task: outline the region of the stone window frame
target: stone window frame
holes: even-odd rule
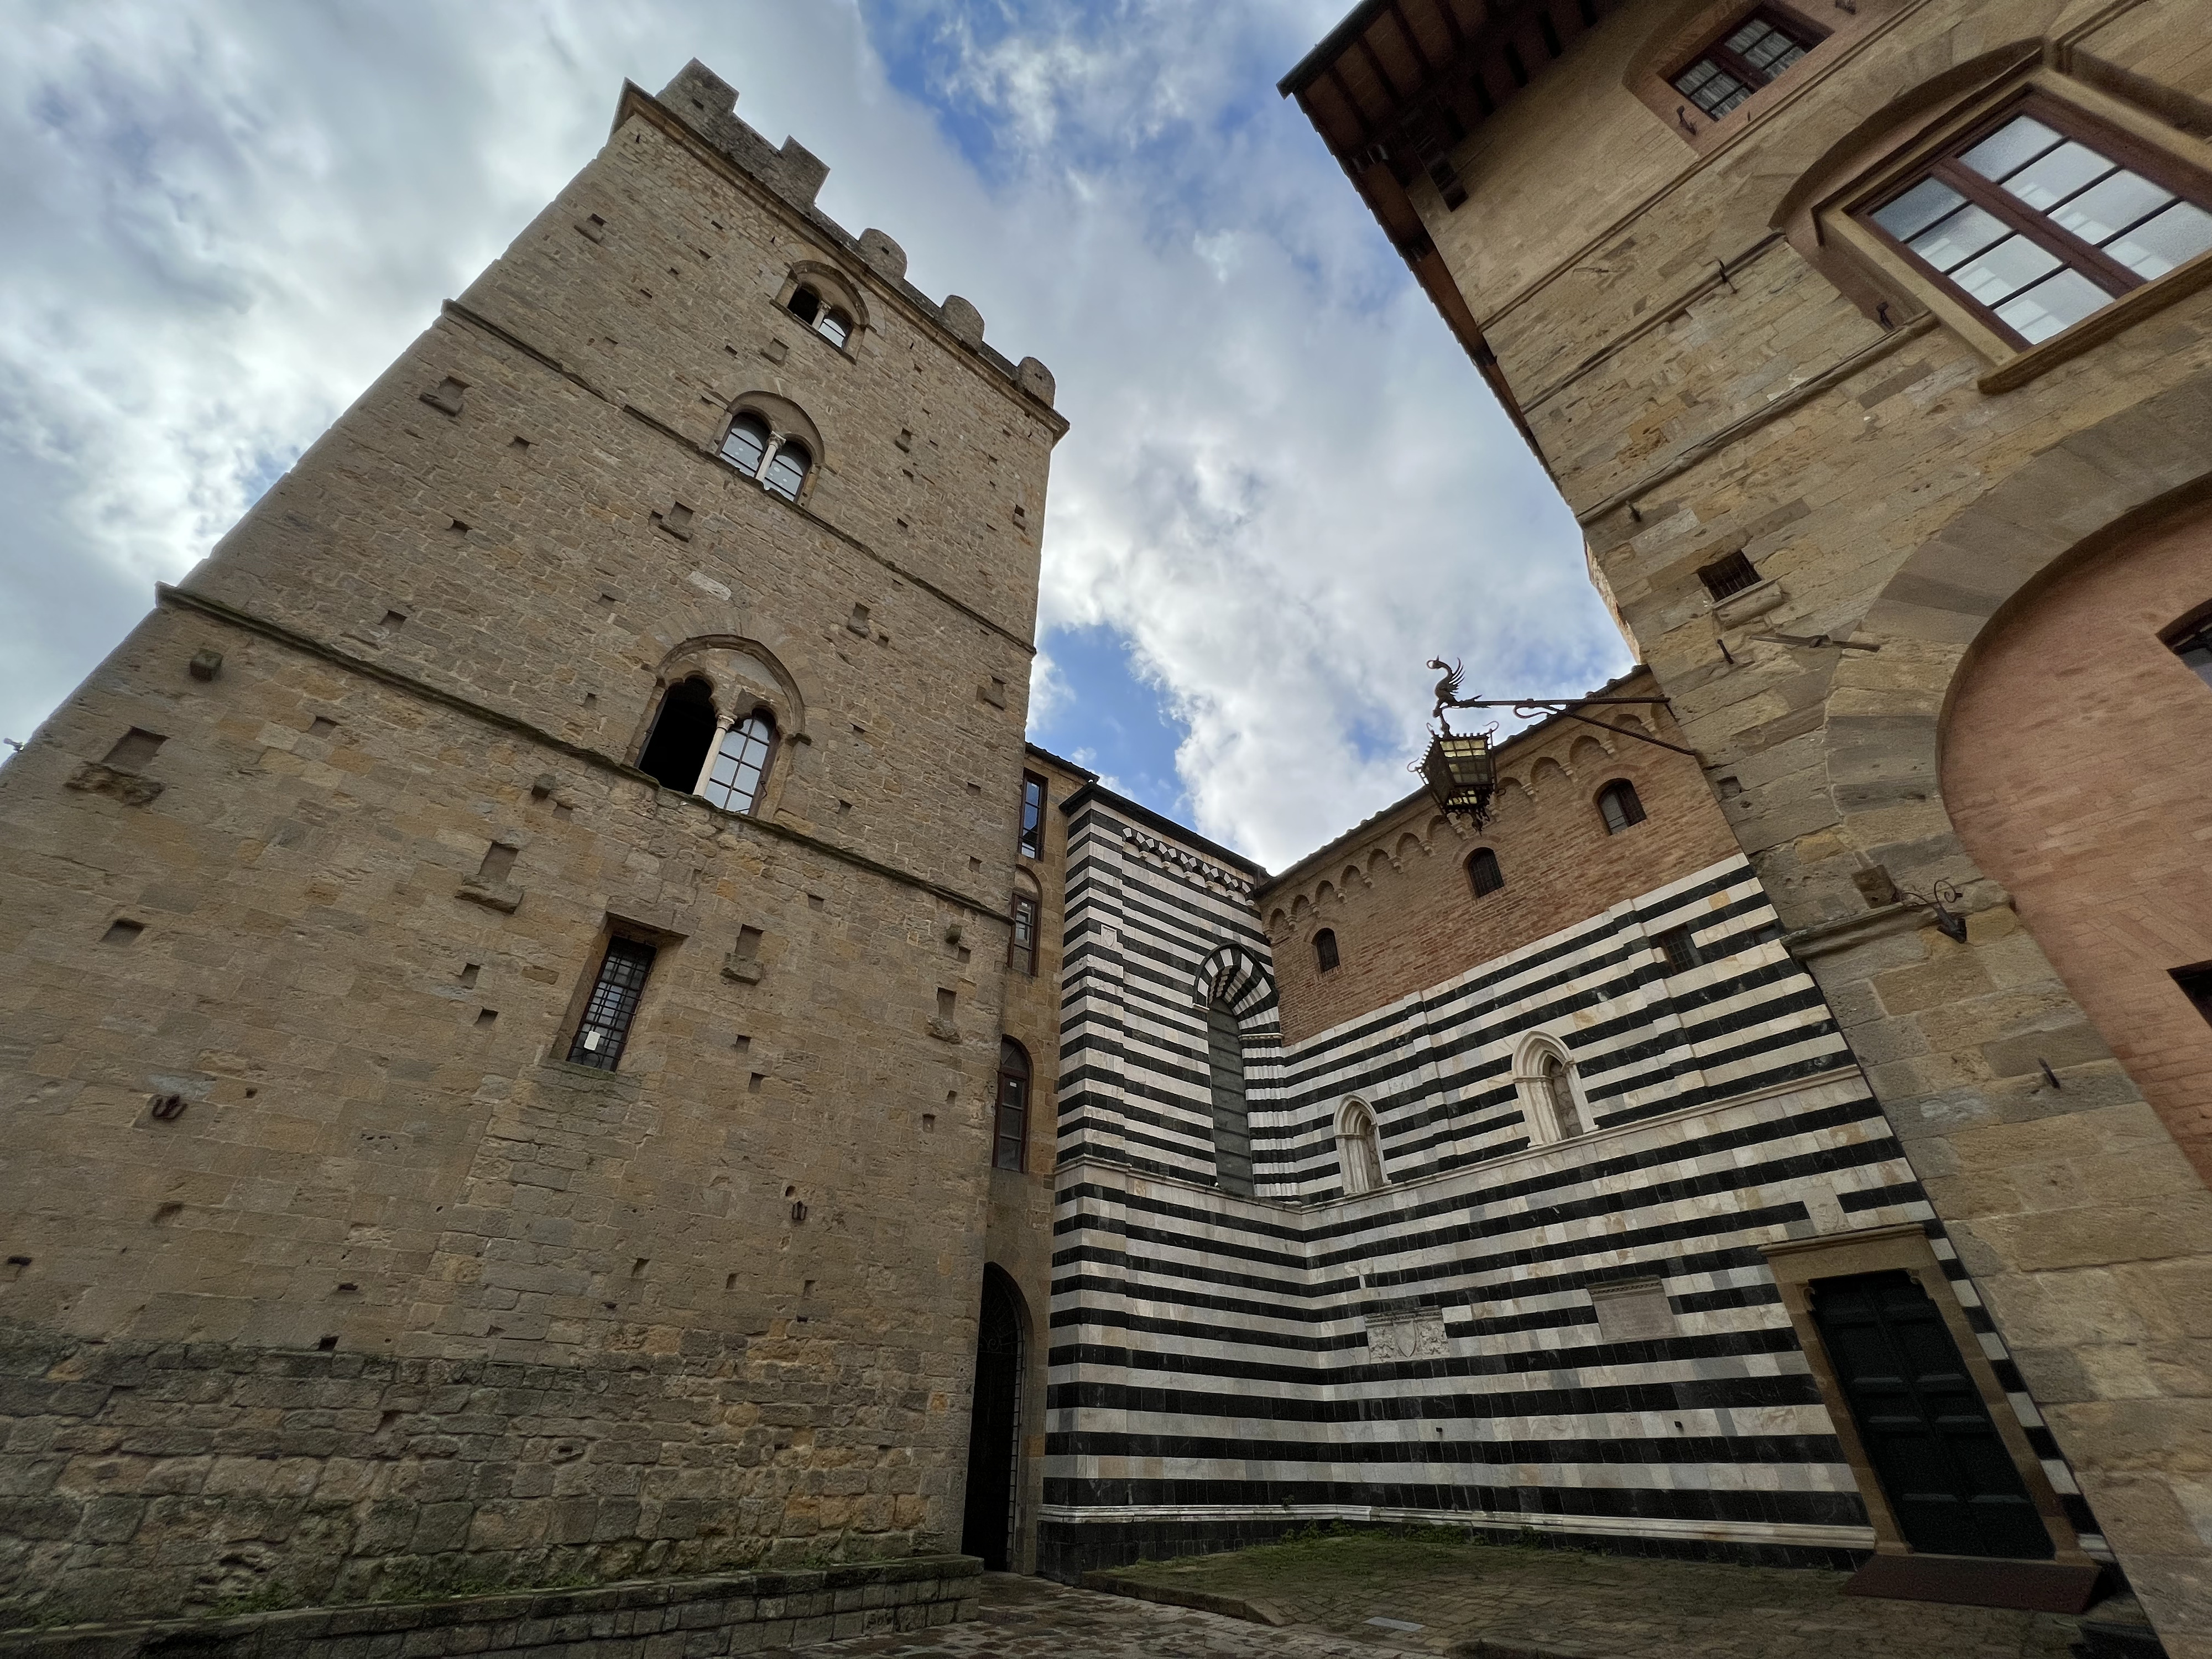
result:
[[[2203,255],[2118,297],[2105,307],[2041,343],[2022,345],[1987,313],[1888,240],[1861,216],[1925,174],[1931,164],[2022,102],[2056,107],[2068,131],[2115,144],[2127,165],[2148,157],[2157,170],[2190,175],[2197,200],[2212,202],[2212,144],[2087,81],[2034,62],[2023,66],[2001,52],[1896,101],[1876,137],[1856,137],[1847,154],[1829,153],[1787,195],[1773,222],[1816,268],[1869,316],[1887,328],[1929,314],[1964,340],[1990,365],[1977,382],[1990,395],[2014,389],[2212,283],[2212,255]]]
[[[1748,129],[1840,67],[1856,47],[1881,31],[1917,0],[1857,0],[1855,13],[1816,5],[1814,0],[1689,0],[1654,31],[1632,58],[1620,82],[1675,137],[1702,158],[1732,143]],[[1674,78],[1752,14],[1761,9],[1778,13],[1820,37],[1802,59],[1718,120],[1708,117],[1673,86]]]
[[[1034,1061],[1025,1047],[1014,1038],[1002,1036],[999,1061],[994,1073],[992,1168],[1018,1174],[1026,1172],[1036,1072]],[[1006,1099],[1009,1083],[1016,1086],[1017,1103],[1010,1108]],[[1013,1145],[1012,1162],[1007,1162],[1009,1141]],[[1009,1062],[1018,1059],[1018,1068]],[[1009,1121],[1017,1126],[1010,1131]]]
[[[1541,1030],[1526,1035],[1515,1049],[1513,1079],[1532,1144],[1560,1144],[1585,1137],[1596,1128],[1590,1105],[1571,1052],[1559,1036]],[[1551,1083],[1542,1066],[1546,1058],[1556,1059],[1564,1069],[1564,1077],[1577,1122],[1571,1127],[1562,1125],[1552,1096]]]
[[[768,818],[775,814],[800,747],[811,743],[805,728],[805,703],[787,669],[770,649],[757,640],[733,635],[706,635],[686,640],[668,651],[659,665],[641,720],[626,751],[627,763],[634,768],[643,758],[667,695],[677,684],[693,678],[706,681],[716,714],[716,728],[697,782],[686,793],[714,810],[743,818]],[[729,730],[755,714],[766,714],[774,726],[770,750],[753,805],[745,812],[713,805],[703,793],[704,783]]]
[[[1357,1096],[1346,1097],[1336,1115],[1335,1131],[1342,1190],[1346,1197],[1359,1196],[1381,1190],[1390,1183],[1380,1140],[1379,1123],[1370,1105]]]
[[[733,472],[758,484],[763,494],[795,506],[807,507],[828,462],[828,451],[819,428],[804,409],[785,395],[765,388],[757,388],[739,395],[728,404],[713,447],[715,458]],[[762,459],[750,472],[724,451],[735,428],[749,415],[768,428],[771,438]],[[766,474],[784,447],[793,441],[809,451],[810,461],[795,495],[785,496],[767,482]]]
[[[1034,978],[1040,969],[1043,907],[1041,886],[1026,870],[1017,870],[1009,912],[1012,924],[1009,928],[1007,963],[1010,971]],[[1025,911],[1030,940],[1024,948],[1020,941]]]
[[[840,268],[819,258],[796,260],[787,270],[773,298],[779,313],[799,325],[823,346],[851,361],[857,361],[860,341],[872,325],[861,286]],[[821,332],[817,324],[800,319],[790,308],[791,301],[801,286],[812,289],[825,306],[845,313],[851,325],[842,343]]]
[[[1916,1220],[1759,1246],[1868,1514],[1877,1556],[1911,1555],[1851,1414],[1850,1401],[1811,1311],[1814,1281],[1898,1269],[1910,1273],[1938,1310],[1987,1411],[2051,1540],[2056,1564],[2077,1567],[2094,1565],[2083,1551],[2051,1479],[1996,1376],[1980,1338],[1967,1319],[1957,1291],[1929,1243],[1924,1224]]]
[[[640,1030],[649,1025],[672,977],[672,958],[685,937],[655,924],[609,912],[596,928],[567,1007],[543,1058],[572,1073],[607,1080],[635,1074],[623,1065],[635,1053]],[[624,1028],[622,1044],[613,1066],[603,1066],[568,1059],[579,1038],[610,951],[617,940],[649,948],[654,954],[646,970],[638,1000]]]

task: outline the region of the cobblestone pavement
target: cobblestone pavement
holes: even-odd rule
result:
[[[1279,1629],[1234,1618],[1065,1587],[1040,1579],[990,1573],[985,1577],[980,1618],[972,1621],[910,1632],[850,1638],[799,1650],[805,1659],[828,1659],[828,1656],[964,1656],[970,1659],[1386,1659],[1394,1650],[1367,1641]]]
[[[850,1639],[805,1650],[807,1656],[965,1656],[971,1659],[1381,1659],[1391,1655],[1498,1656],[1498,1659],[2066,1659],[2077,1621],[2051,1615],[1841,1596],[1845,1574],[1658,1562],[1513,1547],[1431,1545],[1374,1536],[1288,1546],[1126,1570],[1170,1591],[1196,1591],[1255,1603],[1285,1627],[1003,1575],[986,1577],[979,1620],[957,1626]]]
[[[1430,1543],[1369,1533],[1124,1569],[1125,1577],[1261,1603],[1295,1627],[1428,1653],[1449,1652],[1481,1638],[1486,1651],[1582,1654],[1619,1659],[2066,1659],[2079,1624],[2072,1618],[2008,1610],[1844,1596],[1844,1572],[1648,1560],[1557,1550],[1462,1543]],[[1379,1618],[1422,1628],[1398,1631],[1367,1622]]]

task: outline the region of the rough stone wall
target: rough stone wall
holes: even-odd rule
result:
[[[2204,850],[2212,834],[2212,692],[2160,638],[2161,632],[2212,598],[2212,520],[2198,508],[2177,523],[2132,538],[2028,598],[1987,636],[1956,690],[1945,730],[1942,788],[1960,837],[1981,869],[2006,887],[2021,917],[2094,1022],[2017,1046],[2019,1063],[2063,1062],[2099,1052],[2100,1032],[2203,1176],[2212,1179],[2212,1027],[2176,989],[2169,970],[2212,960],[2212,885]],[[1957,969],[1971,981],[1984,965],[1963,957]]]
[[[1057,1083],[1066,882],[1067,826],[1059,805],[1096,777],[1032,746],[1027,751],[1027,769],[1045,779],[1048,791],[1041,858],[1020,857],[1019,871],[1041,902],[1036,974],[1006,975],[1002,1030],[1027,1050],[1032,1064],[1028,1146],[1023,1170],[990,1170],[986,1259],[1007,1273],[1019,1289],[1026,1317],[1020,1444],[1012,1570],[1036,1571],[1038,1518],[1043,1492],[1055,1152]]]
[[[42,1620],[611,1574],[908,1553],[956,1543],[983,1235],[1036,548],[1001,534],[995,616],[962,607],[830,515],[867,516],[825,476],[802,512],[746,484],[640,410],[662,372],[614,393],[481,325],[449,314],[419,340],[0,772],[0,855],[12,899],[0,926],[0,1098],[7,1110],[0,1315],[12,1334],[0,1407],[0,1609]],[[702,636],[775,659],[793,714],[760,817],[725,813],[629,769],[668,651]],[[766,248],[775,204],[633,116],[574,189],[647,220],[710,213]],[[618,1071],[567,1065],[566,1047],[611,922],[648,932],[659,951]],[[994,389],[994,433],[1049,412],[916,309],[900,364],[844,398],[914,398],[931,377]],[[732,295],[711,336],[614,329],[686,363],[768,337]],[[581,282],[572,270],[501,264],[501,293]]]
[[[2212,60],[2191,7],[1923,0],[1825,58],[1816,52],[1728,141],[1698,155],[1620,84],[1642,42],[1671,20],[1656,3],[1612,17],[1455,158],[1472,199],[1449,215],[1424,183],[1413,191],[1589,537],[1595,558],[1752,856],[1995,1312],[2111,1539],[2175,1653],[2212,1654],[2212,1367],[2204,1361],[2212,1203],[2130,1077],[2092,1033],[2057,968],[2020,918],[1957,836],[1937,773],[1942,715],[1970,644],[2010,598],[2094,538],[2202,487],[2212,410],[2212,296],[2183,279],[2164,291],[2172,302],[2031,377],[1996,380],[1970,342],[1899,292],[1887,320],[1848,299],[1783,234],[1791,190],[1937,89],[1970,88],[2004,58],[2081,102],[2118,98],[2126,119],[2164,121],[2170,143],[2203,165]],[[1694,574],[1698,565],[1741,547],[1768,585],[1717,608]],[[1924,894],[1941,878],[1965,890],[1970,937],[1954,945],[1889,884]]]
[[[1694,761],[1628,736],[1607,736],[1577,720],[1556,720],[1503,744],[1496,757],[1500,779],[1492,822],[1478,832],[1440,816],[1425,793],[1417,794],[1278,877],[1255,896],[1274,950],[1285,1042],[1296,1043],[1524,945],[1735,853],[1735,842]],[[1648,817],[1619,835],[1607,834],[1595,800],[1599,790],[1616,778],[1632,782]],[[1592,709],[1594,715],[1680,744],[1681,736],[1661,708]],[[1506,886],[1476,897],[1466,865],[1479,847],[1496,852]],[[1340,966],[1322,972],[1311,941],[1322,927],[1335,932]],[[1653,696],[1655,682],[1637,673],[1610,690],[1617,696]]]

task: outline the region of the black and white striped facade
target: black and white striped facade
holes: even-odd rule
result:
[[[1920,1222],[2076,1526],[2090,1524],[2074,1484],[1812,981],[1788,956],[1751,866],[1736,855],[1285,1049],[1279,1036],[1270,949],[1251,899],[1255,872],[1101,788],[1071,799],[1046,1466],[1039,1564],[1057,1577],[1135,1559],[1231,1547],[1322,1521],[1426,1521],[1530,1528],[1634,1550],[1841,1565],[1872,1547],[1868,1515],[1759,1246],[1893,1222]],[[1205,1011],[1221,975],[1242,1024],[1256,1198],[1214,1187]],[[1544,1040],[1571,1056],[1587,1133],[1549,1140],[1516,1072]],[[1375,1115],[1387,1185],[1346,1196],[1335,1136],[1351,1100]],[[1704,961],[1670,975],[1650,936],[1688,923]]]

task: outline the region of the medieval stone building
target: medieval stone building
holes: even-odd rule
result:
[[[2208,305],[2212,52],[2162,0],[1828,0],[1829,9],[1639,0],[1373,0],[1290,76],[1295,93],[1585,522],[1595,574],[1650,665],[1504,744],[1484,822],[1411,796],[1273,875],[1024,741],[1054,382],[991,349],[972,306],[919,294],[884,232],[850,236],[814,207],[823,164],[737,120],[732,89],[694,64],[656,98],[627,88],[608,146],[0,771],[6,872],[0,1607],[19,1623],[841,1563],[848,1576],[711,1593],[769,1642],[957,1614],[969,1558],[1046,1573],[1259,1539],[1327,1520],[1448,1522],[1654,1554],[1854,1565],[1875,1593],[2078,1607],[2115,1565],[2143,1592],[2174,1655],[2209,1650],[2206,1108],[2212,896],[2206,882]]]
[[[1042,1307],[1049,1157],[1030,1155],[1024,1067],[1050,1075],[1060,846],[1024,772],[1077,777],[1023,744],[1054,387],[1042,364],[1000,356],[967,301],[923,296],[884,232],[850,236],[812,205],[826,168],[795,143],[775,149],[732,115],[733,90],[695,64],[656,98],[628,88],[606,147],[128,637],[0,775],[6,1131],[0,1602],[19,1622],[397,1596],[456,1585],[559,1583],[957,1549],[986,1242],[1014,1229],[992,1292]],[[957,1608],[913,1574],[864,1588],[872,1618]],[[1000,1533],[969,1541],[1005,1559],[1012,1443],[999,1455]]]
[[[2043,1422],[2172,1654],[2212,1654],[2212,877],[2207,870],[2212,520],[2212,51],[2202,7],[2172,0],[1380,0],[1358,7],[1285,81],[1578,514],[1596,576],[1650,667],[1743,852],[1824,994],[1946,1237],[1988,1307],[1990,1369],[1963,1348],[1984,1396]],[[2007,1471],[1938,1457],[1943,1413],[1926,1392],[1885,1413],[1854,1358],[1823,1387],[1891,1577],[1958,1583],[1954,1552],[1900,1494],[1940,1488],[1969,1506],[2008,1484]],[[1904,1246],[1846,1235],[1790,1258],[1790,1281],[1886,1296],[1873,1273],[1912,1273]]]

